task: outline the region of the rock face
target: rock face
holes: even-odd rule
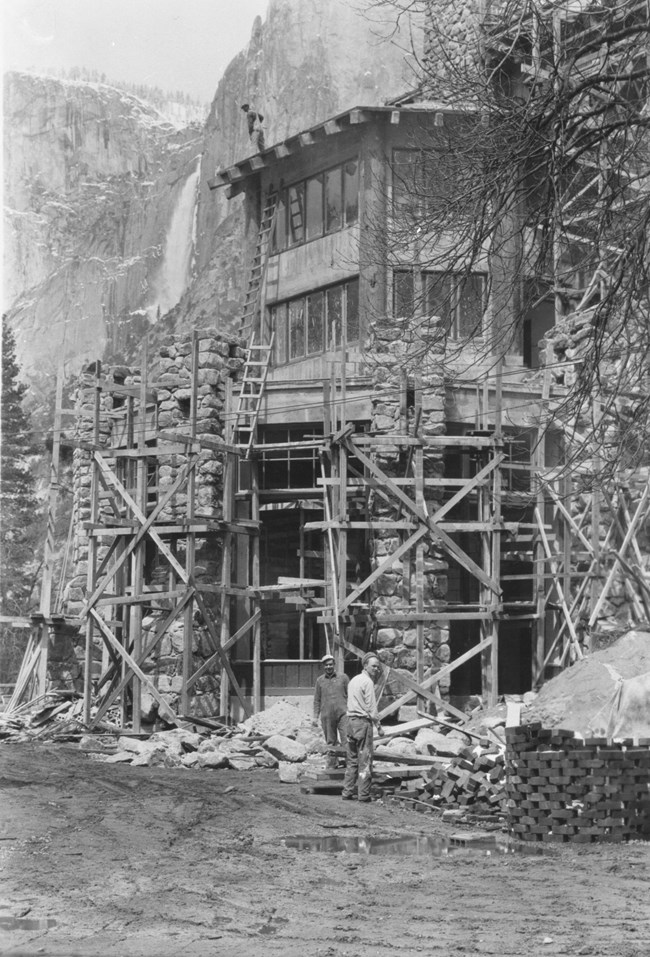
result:
[[[205,128],[178,129],[142,100],[107,85],[18,74],[7,75],[5,86],[5,202],[8,209],[5,236],[6,301],[10,304],[9,320],[16,333],[19,359],[26,373],[53,373],[63,357],[72,375],[89,359],[133,360],[143,336],[170,310],[164,332],[216,324],[227,329],[239,315],[246,275],[242,244],[243,216],[240,199],[228,203],[222,191],[211,191],[207,184],[218,167],[251,150],[240,105],[248,100],[263,114],[267,145],[353,105],[376,105],[414,85],[402,50],[377,39],[376,26],[343,0],[270,0],[267,19],[255,21],[249,46],[233,60],[220,81]]]
[[[194,200],[188,193],[197,183],[200,128],[179,130],[138,98],[103,84],[59,80],[15,73],[7,75],[4,89],[5,147],[5,253],[6,299],[14,302],[9,319],[16,333],[19,358],[26,372],[52,372],[61,359],[68,360],[68,371],[77,372],[84,359],[121,354],[146,331],[158,311],[175,304],[187,283],[173,274],[188,268],[191,251],[170,248],[177,239],[179,207],[191,204],[190,223],[184,230],[191,236]]]

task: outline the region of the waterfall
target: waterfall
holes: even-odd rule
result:
[[[194,168],[180,190],[169,224],[160,268],[153,282],[153,303],[147,308],[151,318],[154,322],[158,315],[163,315],[178,303],[189,282],[191,272],[195,238],[195,222],[197,190],[200,170],[200,158],[197,157]]]

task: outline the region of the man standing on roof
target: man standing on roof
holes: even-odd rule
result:
[[[256,152],[261,152],[264,148],[264,131],[262,125],[263,115],[257,112],[247,103],[241,105],[241,109],[246,114],[248,127],[249,136]]]
[[[326,768],[336,768],[337,764],[336,750],[340,739],[341,746],[346,747],[347,713],[347,692],[349,680],[345,674],[337,675],[335,669],[335,658],[330,654],[326,654],[321,658],[321,663],[324,667],[324,672],[316,681],[313,703],[313,719],[315,724],[320,720],[327,747]]]
[[[346,767],[342,796],[342,800],[358,800],[364,803],[371,802],[370,794],[372,774],[373,725],[381,737],[384,733],[380,722],[374,687],[374,683],[381,672],[381,665],[376,654],[370,652],[362,658],[363,671],[349,682],[347,712],[348,719],[347,738]]]

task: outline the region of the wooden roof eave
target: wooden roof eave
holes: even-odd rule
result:
[[[323,140],[369,120],[372,114],[391,112],[383,108],[365,108],[357,107],[335,117],[331,117],[307,130],[297,133],[259,153],[244,159],[228,167],[218,170],[214,178],[207,181],[211,190],[225,186],[229,187],[229,198],[242,191],[244,180],[255,173],[290,155],[297,150],[322,142]]]

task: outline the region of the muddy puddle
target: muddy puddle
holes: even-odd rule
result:
[[[45,918],[41,919],[33,918],[5,917],[0,917],[0,930],[13,931],[19,930],[30,931],[46,930],[56,925],[57,921],[51,918]]]
[[[448,837],[430,837],[411,835],[390,838],[339,836],[332,835],[322,836],[297,836],[284,838],[281,843],[287,847],[305,851],[337,853],[343,852],[363,855],[396,856],[404,857],[419,856],[441,857],[463,852],[483,856],[510,854],[530,855],[539,856],[542,852],[541,848],[512,842],[507,839],[489,834],[477,833],[473,834],[459,834]]]

